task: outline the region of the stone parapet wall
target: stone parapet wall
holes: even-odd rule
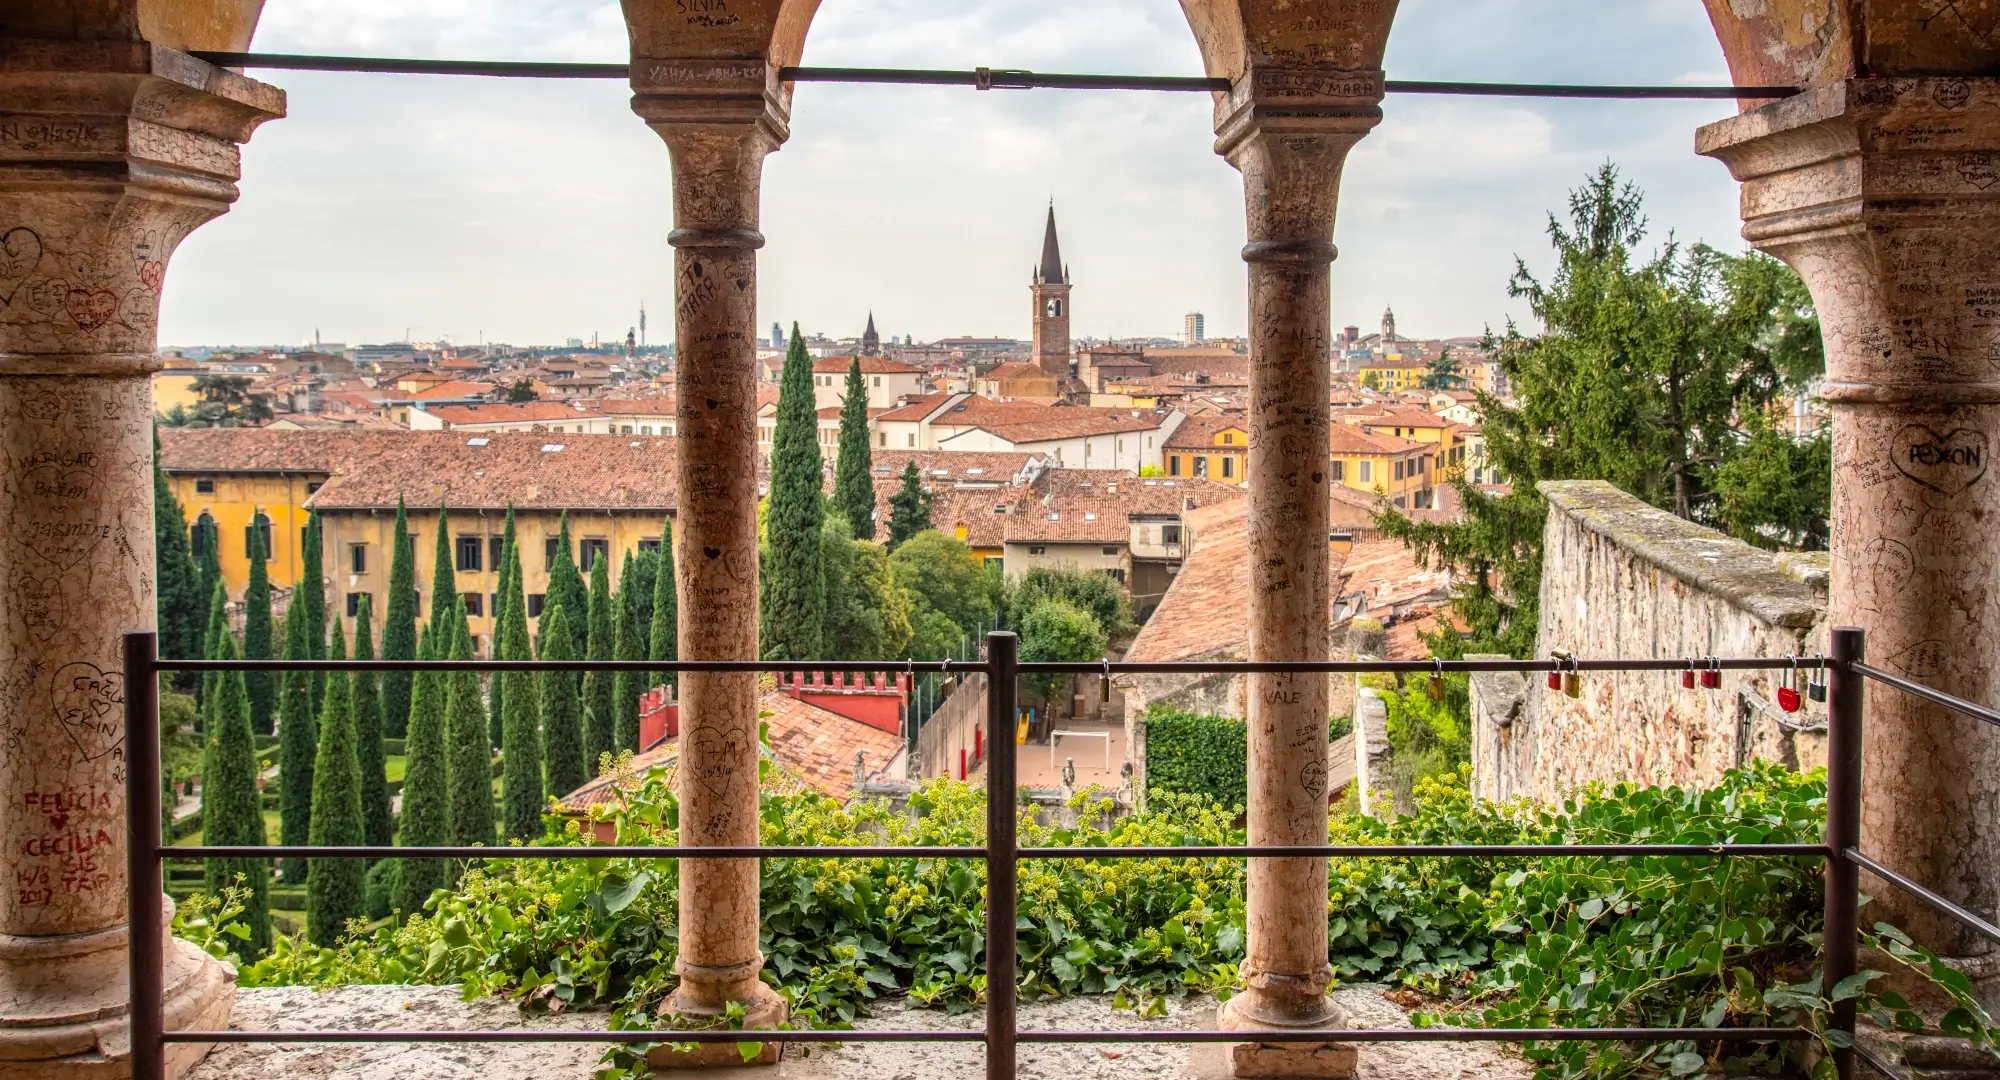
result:
[[[1827,625],[1827,560],[1824,554],[1785,555],[1764,551],[1658,510],[1602,481],[1566,481],[1539,485],[1549,503],[1536,656],[1547,659],[1557,650],[1588,658],[1782,657],[1824,651]],[[1801,769],[1823,764],[1825,705],[1808,701],[1802,711],[1788,715],[1778,709],[1775,672],[1724,672],[1720,690],[1684,689],[1676,673],[1584,674],[1580,699],[1547,690],[1538,675],[1521,684],[1490,678],[1475,679],[1473,707],[1475,790],[1482,795],[1556,801],[1590,782],[1705,785],[1751,758],[1776,760]]]

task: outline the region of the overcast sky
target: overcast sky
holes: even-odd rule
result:
[[[653,343],[671,341],[669,168],[665,148],[630,111],[624,83],[253,71],[289,91],[289,117],[264,126],[244,150],[241,202],[182,244],[169,279],[160,333],[164,345],[280,343],[422,339],[556,344],[569,337],[622,337],[644,302]],[[766,162],[759,328],[779,320],[838,337],[858,334],[870,308],[883,334],[1029,336],[1027,285],[1051,196],[1074,283],[1074,332],[1080,336],[1178,335],[1183,312],[1204,311],[1210,335],[1241,334],[1246,320],[1240,178],[1213,151],[1209,97],[1182,93],[1015,91],[807,84],[796,92],[790,142]],[[1592,103],[1398,96],[1388,99],[1385,121],[1348,159],[1333,280],[1335,322],[1374,327],[1387,304],[1410,336],[1469,334],[1523,312],[1504,292],[1515,254],[1547,266],[1546,217],[1595,164],[1611,159],[1645,189],[1654,229],[1739,250],[1735,186],[1719,163],[1692,154],[1694,129],[1733,110],[1728,102]],[[1175,0],[824,0],[805,50],[805,64],[1196,75],[1200,59]],[[1698,0],[1402,0],[1386,63],[1390,78],[1552,82],[1723,83],[1727,71]],[[625,61],[628,49],[616,0],[267,0],[256,50],[448,58]]]

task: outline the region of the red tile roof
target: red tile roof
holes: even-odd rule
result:
[[[879,356],[860,356],[859,360],[862,374],[884,374],[917,375],[922,374],[919,369],[895,360]],[[818,374],[845,374],[849,372],[855,357],[825,357],[814,362],[812,370]]]
[[[306,503],[313,508],[392,508],[400,495],[411,509],[502,509],[510,505],[522,510],[609,509],[661,514],[675,507],[675,440],[669,437],[503,433],[468,436],[461,432],[422,432],[396,436],[376,434],[335,466],[335,475]]]
[[[1189,416],[1163,444],[1166,449],[1192,449],[1247,450],[1249,424],[1245,418],[1228,415]],[[1218,446],[1216,437],[1230,429],[1239,432],[1233,446]]]
[[[433,407],[425,410],[447,424],[456,425],[533,422],[538,423],[568,423],[602,418],[600,414],[564,402],[534,401],[521,403]]]

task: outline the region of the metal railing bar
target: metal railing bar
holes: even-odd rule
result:
[[[782,81],[907,85],[948,85],[1013,89],[1066,89],[1228,92],[1232,83],[1225,78],[1072,73],[1040,73],[1024,69],[982,68],[972,70],[789,66],[779,69]],[[562,79],[629,79],[629,63],[455,60],[340,56],[196,50],[189,55],[223,67],[340,72]],[[1413,80],[1385,80],[1384,92],[1439,95],[1656,100],[1661,99],[1718,100],[1783,98],[1801,93],[1799,86],[1765,86],[1591,85]]]
[[[1731,1041],[1799,1041],[1815,1037],[1805,1028],[1629,1028],[1468,1029],[1460,1028],[1281,1030],[1240,1031],[1160,1029],[1109,1031],[1022,1030],[1016,1034],[1020,1042],[1056,1044],[1144,1043],[1148,1042],[1223,1043],[1252,1041],[1274,1043],[1364,1042]],[[598,1031],[502,1029],[498,1030],[420,1030],[416,1031],[346,1030],[191,1030],[167,1032],[162,1040],[171,1043],[267,1043],[468,1042],[509,1043],[674,1042],[726,1043],[745,1042],[983,1042],[987,1036],[981,1029],[873,1031],[853,1030],[610,1030]]]
[[[824,661],[561,661],[527,660],[505,661],[481,660],[338,660],[316,661],[280,660],[188,660],[159,660],[155,670],[173,672],[261,671],[380,672],[505,672],[592,671],[652,673],[681,672],[754,672],[929,673],[986,672],[988,664],[977,661],[881,661],[859,662]]]
[[[1752,844],[1732,845],[1638,844],[1539,845],[1317,845],[1287,846],[1041,847],[1018,849],[1018,859],[1273,858],[1531,857],[1591,856],[1614,857],[1632,856],[1727,857],[1829,857],[1829,850],[1824,844]]]
[[[1936,910],[1993,942],[2000,943],[2000,927],[1973,913],[1920,884],[1868,857],[1855,848],[1849,847],[1843,853],[1848,860],[1899,887]]]
[[[991,665],[984,661],[735,661],[349,660],[186,660],[158,660],[156,670],[174,672],[283,671],[584,672],[596,671],[653,673],[697,671],[720,672],[968,673],[988,673]],[[1210,662],[1110,662],[1112,674],[1299,673],[1393,673],[1418,674],[1494,672],[1542,673],[1572,669],[1582,672],[1678,672],[1690,669],[1687,658],[1578,659],[1573,664],[1567,660]],[[1696,658],[1697,666],[1740,671],[1789,670],[1796,665],[1786,658],[1740,658],[1711,660]],[[1016,664],[1021,674],[1102,674],[1107,666],[1102,662],[1041,662]],[[1819,659],[1799,659],[1798,670],[1816,670],[1827,665]]]
[[[697,846],[614,846],[592,847],[473,846],[439,847],[274,845],[270,846],[192,846],[159,848],[159,859],[257,858],[321,858],[538,859],[644,858],[648,859],[723,858],[867,858],[986,859],[986,849],[978,847],[939,847]]]
[[[1508,660],[1313,661],[1111,662],[1112,674],[1272,673],[1386,673],[1429,674],[1441,669],[1447,673],[1504,672],[1535,673],[1575,670],[1582,672],[1679,672],[1689,670],[1690,658],[1579,658],[1573,663],[1568,659]],[[1795,665],[1790,658],[1740,658],[1713,660],[1694,657],[1696,667],[1738,671],[1789,670]],[[1017,665],[1021,674],[1102,674],[1106,664],[1099,662],[1024,662]],[[1801,658],[1796,665],[1799,670],[1815,670],[1827,665],[1817,658]]]
[[[1995,726],[2000,726],[2000,711],[1954,696],[1865,663],[1856,662],[1853,666],[1855,671],[1874,680]]]

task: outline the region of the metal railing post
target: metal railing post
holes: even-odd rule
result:
[[[151,631],[126,633],[122,641],[124,682],[125,768],[127,807],[127,871],[131,1080],[166,1080],[163,994],[165,936],[161,921],[163,885],[159,850],[162,840],[161,756],[158,711],[157,635]]]
[[[1016,918],[1017,904],[1016,757],[1011,738],[987,762],[986,1072],[987,1080],[1013,1080],[1016,1074],[1016,979],[1017,957]],[[994,631],[987,636],[988,676],[987,733],[1012,730],[1009,724],[1016,702],[1018,639],[1014,633]]]
[[[1827,750],[1827,866],[1825,887],[1823,987],[1827,993],[1857,970],[1859,884],[1857,867],[1844,853],[1860,845],[1864,676],[1852,667],[1865,657],[1865,634],[1860,628],[1841,627],[1831,630]],[[1856,1028],[1856,1002],[1851,999],[1834,1004],[1829,1028],[1845,1032],[1851,1040]],[[1855,1053],[1851,1047],[1835,1049],[1834,1058],[1840,1078],[1850,1080],[1855,1074]]]

